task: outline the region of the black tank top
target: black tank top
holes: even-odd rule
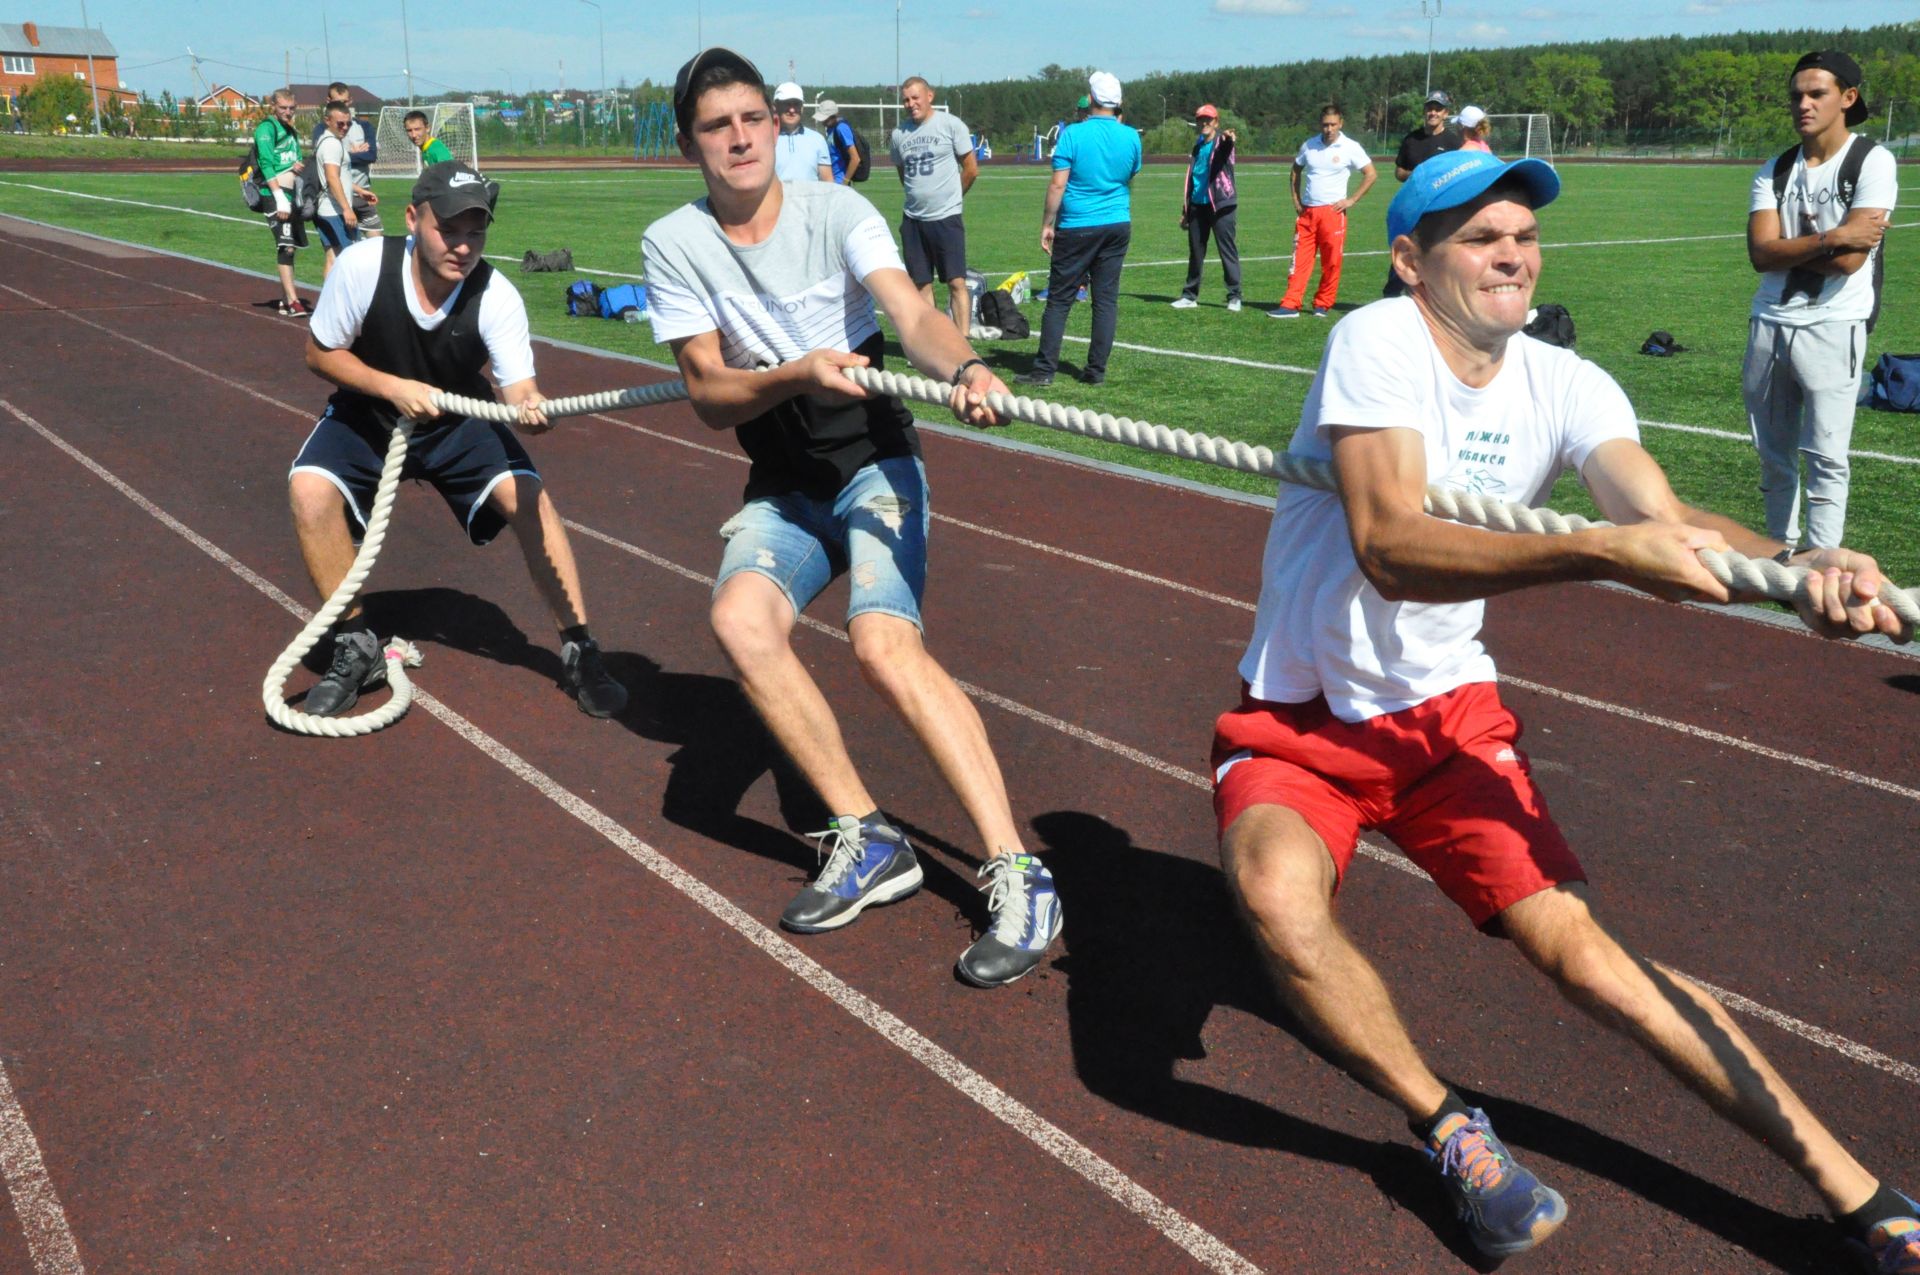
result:
[[[482,373],[490,356],[479,326],[481,302],[494,268],[483,259],[463,283],[448,316],[433,330],[422,329],[414,319],[404,290],[412,285],[406,267],[406,237],[389,235],[382,242],[383,257],[375,293],[350,352],[375,370],[431,385],[440,390],[486,400],[495,399],[491,384]],[[329,414],[348,423],[376,423],[391,429],[399,415],[387,400],[341,388],[329,399]]]

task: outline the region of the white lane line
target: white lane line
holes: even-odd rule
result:
[[[1920,793],[1875,778],[1844,770],[1689,725],[1568,692],[1564,692],[1522,679],[1502,676],[1502,681],[1649,724],[1663,726],[1772,759],[1806,767],[1833,777],[1857,782],[1898,795],[1920,798]],[[968,683],[959,682],[966,692],[996,706],[1057,730],[1081,741],[1203,790],[1211,791],[1211,783],[1207,777],[1123,744]],[[1872,1064],[1906,1079],[1920,1084],[1920,1073],[1910,1075],[1912,1068],[1862,1045],[1770,1009],[1767,1015],[1756,1015],[1773,1024],[1829,1048],[1826,1038],[1846,1043],[1853,1052],[1840,1051],[1851,1057],[1886,1059],[1889,1065]],[[566,524],[580,534],[607,544],[710,588],[715,584],[713,578],[584,525],[570,521]],[[1361,853],[1425,879],[1426,874],[1398,853],[1363,841],[1359,844]],[[626,428],[698,450],[737,459],[733,454],[622,422],[606,416],[595,416]],[[812,629],[846,640],[845,633],[803,615],[802,622]],[[184,366],[228,384],[224,378],[159,351],[155,351]],[[235,386],[256,397],[302,415],[297,409],[244,387]],[[1228,604],[1249,610],[1252,604],[1226,598]],[[1729,1008],[1752,1013],[1741,1005],[1728,1001]],[[1718,995],[1712,985],[1701,982],[1701,986]],[[102,326],[68,315],[91,326]],[[1803,1032],[1790,1024],[1797,1024],[1806,1028]],[[112,335],[122,335],[101,327]]]
[[[1093,1150],[1009,1094],[858,989],[840,979],[784,938],[444,703],[421,691],[414,701],[470,743],[758,948],[987,1112],[1096,1187],[1207,1267],[1224,1275],[1258,1275],[1259,1268],[1139,1184]],[[176,519],[49,428],[2,399],[2,408],[171,530],[176,532],[304,623],[312,619],[309,610]]]
[[[1697,726],[1548,686],[1503,673],[1498,676],[1500,682],[1588,708],[1658,727],[1856,784],[1914,801],[1920,801],[1920,791],[1871,776]]]
[[[97,201],[186,214],[212,219],[258,226],[264,224],[264,217],[259,215],[249,218],[211,212],[197,209],[94,194],[8,179],[0,179],[0,186],[14,187],[62,195],[78,199]]]
[[[85,1269],[63,1207],[46,1170],[39,1145],[25,1117],[4,1067],[0,1067],[0,1176],[4,1176],[36,1275],[84,1275]]]
[[[644,275],[597,268],[576,264],[572,269],[572,273],[597,275],[636,280],[644,280]],[[525,257],[500,254],[483,254],[489,261],[520,263]],[[564,272],[550,272],[557,274]]]

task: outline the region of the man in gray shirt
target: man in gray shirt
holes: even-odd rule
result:
[[[913,76],[902,84],[901,99],[907,118],[890,135],[890,152],[905,193],[901,237],[904,262],[910,278],[931,305],[933,280],[940,279],[949,286],[949,313],[958,331],[965,336],[970,330],[970,296],[966,284],[965,237],[962,215],[963,197],[979,172],[968,128],[950,113],[935,111],[931,86],[923,77]]]

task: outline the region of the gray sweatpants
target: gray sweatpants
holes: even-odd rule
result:
[[[1848,454],[1866,342],[1864,321],[1829,322],[1795,327],[1752,318],[1741,382],[1752,436],[1759,455],[1767,535],[1792,545],[1799,545],[1800,457],[1805,457],[1806,547],[1832,548],[1842,544],[1850,474]]]

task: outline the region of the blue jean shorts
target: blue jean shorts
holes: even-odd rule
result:
[[[357,232],[349,232],[343,217],[336,215],[315,215],[314,226],[319,233],[324,246],[338,250],[342,250],[357,239]]]
[[[923,629],[920,613],[925,585],[930,508],[923,464],[912,456],[877,461],[861,468],[835,497],[821,501],[796,492],[751,500],[720,529],[727,543],[715,592],[737,573],[752,571],[769,579],[783,591],[797,616],[843,571],[851,576],[848,619],[870,612],[897,616]]]

